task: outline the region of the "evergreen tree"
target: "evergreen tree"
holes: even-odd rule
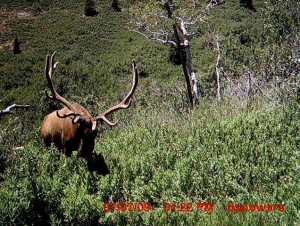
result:
[[[120,7],[119,6],[119,2],[116,0],[112,0],[111,5],[112,8],[117,12],[121,12],[122,11]]]
[[[88,16],[93,16],[98,14],[95,8],[95,1],[93,0],[86,0],[85,7],[85,15]]]
[[[240,0],[240,6],[247,8],[253,11],[256,11],[256,9],[254,8],[252,0]]]
[[[13,50],[14,54],[18,54],[21,53],[20,46],[20,42],[17,37],[17,35],[14,39],[13,46]]]

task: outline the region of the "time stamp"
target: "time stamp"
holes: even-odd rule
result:
[[[164,202],[162,206],[165,213],[174,212],[181,212],[185,213],[194,212],[214,212],[214,203],[198,202],[194,203],[190,202],[181,202],[177,203],[173,202]],[[241,204],[229,203],[226,208],[228,212],[246,213],[247,212],[284,212],[285,207],[284,204]],[[151,211],[151,204],[148,202],[105,202],[103,206],[103,210],[105,213],[114,212],[128,212],[132,211],[139,212],[147,212]]]

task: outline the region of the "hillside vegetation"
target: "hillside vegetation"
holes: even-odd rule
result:
[[[110,1],[96,1],[97,16],[89,17],[84,15],[85,1],[28,0],[16,1],[2,0],[0,6],[1,27],[0,34],[0,110],[13,103],[32,105],[29,109],[17,109],[13,115],[0,115],[0,225],[37,225],[41,224],[76,225],[298,225],[300,221],[299,175],[300,125],[299,100],[300,93],[299,76],[300,71],[299,60],[299,3],[295,1],[254,1],[255,11],[240,6],[238,1],[228,1],[212,9],[207,15],[206,20],[196,33],[191,42],[192,60],[200,80],[201,102],[188,114],[184,82],[181,66],[170,64],[170,46],[149,40],[138,34],[129,31],[131,18],[129,14],[130,1],[119,1],[123,12],[116,12],[110,6]],[[79,103],[84,106],[94,115],[115,104],[127,93],[131,82],[131,60],[136,59],[140,76],[139,84],[131,108],[116,113],[112,119],[119,119],[119,126],[112,128],[102,125],[96,141],[95,154],[96,166],[89,166],[86,160],[78,157],[75,151],[70,158],[57,151],[55,147],[45,148],[39,133],[41,122],[46,114],[61,108],[60,104],[46,99],[44,89],[48,87],[44,72],[45,56],[57,50],[58,67],[54,79],[58,92],[70,101]],[[227,206],[233,204],[284,204],[284,211],[229,212]],[[216,99],[215,65],[217,56],[214,38],[217,34],[221,39],[223,97],[220,103]],[[151,211],[119,211],[105,212],[106,202],[149,203]],[[166,203],[193,203],[193,212],[164,212],[164,205]],[[196,211],[197,202],[214,203],[213,211]],[[247,96],[247,76],[249,72],[253,77],[253,97]],[[12,49],[15,37],[20,41],[20,53],[15,55]],[[200,1],[204,6],[207,1]]]

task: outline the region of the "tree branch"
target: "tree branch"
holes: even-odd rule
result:
[[[14,113],[10,111],[13,110],[15,108],[27,108],[31,106],[29,105],[23,105],[13,104],[9,106],[3,110],[0,111],[0,115],[10,114]]]
[[[151,34],[149,35],[148,35],[140,31],[128,28],[130,32],[131,31],[134,32],[143,36],[148,39],[156,41],[158,41],[164,44],[167,43],[171,44],[172,45],[177,46],[176,42],[168,39],[168,34],[165,34],[165,39],[158,37],[156,36],[158,36],[158,32],[152,32],[148,29],[145,29]],[[154,36],[149,36],[152,35]]]
[[[226,1],[222,0],[211,0],[209,4],[207,5],[205,9],[208,10],[216,6],[224,3]]]

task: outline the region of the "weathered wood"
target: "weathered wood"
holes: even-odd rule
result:
[[[216,43],[217,45],[217,50],[218,56],[217,54],[216,69],[217,85],[217,96],[219,103],[221,100],[221,80],[219,71],[220,57],[221,59],[220,49],[219,42],[218,39]]]
[[[13,110],[15,108],[27,108],[31,106],[29,105],[23,105],[13,104],[9,106],[3,110],[0,111],[0,115],[10,114],[14,113],[10,111]]]
[[[183,51],[182,49],[180,40],[179,35],[177,30],[177,26],[175,23],[173,26],[174,34],[176,39],[177,47],[178,47],[181,60],[182,64],[183,72],[185,77],[187,89],[188,98],[191,109],[193,108],[193,97],[191,89],[191,85],[189,77],[189,75],[186,64],[186,60],[184,58]]]
[[[199,92],[198,88],[199,86],[197,77],[195,72],[192,66],[191,53],[190,46],[190,42],[191,36],[187,29],[183,20],[180,20],[180,23],[177,24],[179,25],[184,37],[184,40],[182,45],[185,49],[186,57],[186,64],[187,68],[191,83],[192,83],[192,95],[194,105],[199,103]]]

